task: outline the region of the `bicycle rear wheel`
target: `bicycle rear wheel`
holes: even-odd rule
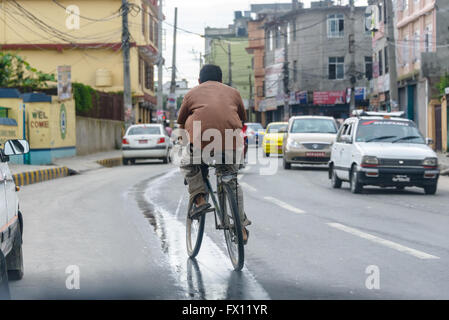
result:
[[[204,232],[205,220],[205,214],[201,215],[199,218],[193,219],[190,218],[190,214],[193,207],[193,202],[190,200],[187,214],[186,225],[186,239],[187,251],[188,255],[192,258],[196,257],[200,249],[202,242]]]
[[[229,185],[223,183],[223,189],[221,205],[222,212],[224,220],[224,232],[229,255],[235,271],[240,271],[244,265],[244,247],[242,229],[235,192]]]

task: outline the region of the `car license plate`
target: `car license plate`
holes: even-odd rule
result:
[[[395,175],[392,180],[395,182],[410,182],[410,177],[405,175]]]
[[[148,142],[148,140],[139,140],[139,144],[147,144]]]
[[[326,156],[325,152],[307,152],[306,155],[308,157],[324,157]]]

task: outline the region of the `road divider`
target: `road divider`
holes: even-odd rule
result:
[[[71,170],[66,167],[60,167],[56,168],[51,168],[39,170],[29,171],[18,173],[12,175],[16,186],[22,186],[36,183],[54,179],[68,176],[72,174]]]
[[[277,205],[282,208],[292,212],[300,214],[304,214],[306,212],[302,210],[284,202],[278,199],[271,197],[267,197],[269,196],[265,197],[264,198],[264,199]]]
[[[383,239],[378,237],[358,230],[338,223],[328,223],[329,226],[348,233],[359,237],[382,245],[401,252],[414,256],[420,259],[440,259],[439,257],[417,250],[410,248],[388,240]]]
[[[119,158],[114,158],[98,160],[97,163],[105,167],[109,167],[107,168],[113,167],[120,166],[123,164],[123,160],[122,157],[117,157]]]

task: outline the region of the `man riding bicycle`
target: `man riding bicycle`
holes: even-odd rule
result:
[[[200,72],[199,85],[188,92],[184,97],[177,121],[181,128],[187,131],[190,141],[187,152],[183,155],[180,166],[188,185],[189,194],[194,207],[192,215],[197,216],[205,213],[211,206],[206,200],[206,191],[201,170],[201,165],[205,157],[214,159],[217,172],[223,175],[228,175],[233,177],[229,184],[236,190],[244,243],[246,243],[249,233],[246,228],[250,223],[243,210],[243,192],[237,182],[237,174],[241,160],[238,154],[243,142],[241,132],[242,126],[246,119],[246,113],[240,93],[235,89],[222,83],[222,72],[219,66],[209,64],[204,66]],[[221,141],[215,141],[217,134],[221,137]],[[208,137],[210,133],[214,138],[211,142]],[[213,151],[208,145],[214,143]]]

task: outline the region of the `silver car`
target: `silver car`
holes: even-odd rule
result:
[[[283,162],[284,169],[290,169],[292,164],[328,164],[331,154],[331,147],[335,140],[337,132],[337,124],[334,118],[321,116],[295,116],[290,119],[286,135],[284,139],[283,148],[284,157]]]
[[[122,148],[123,164],[127,165],[130,161],[133,165],[137,159],[159,159],[166,163],[170,163],[170,150],[171,144],[169,135],[162,124],[140,124],[138,125],[133,125],[129,127],[122,141]]]

